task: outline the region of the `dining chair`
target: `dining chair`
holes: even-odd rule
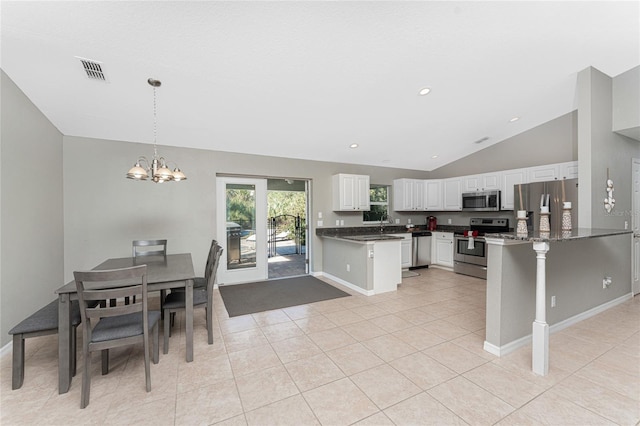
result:
[[[167,239],[156,239],[152,240],[132,240],[132,257],[134,258],[146,256],[164,256],[166,259],[167,251]],[[166,290],[161,290],[160,295],[161,305],[166,295]],[[128,304],[128,298],[124,300]],[[135,301],[135,296],[133,300]],[[162,306],[161,311],[162,313]]]
[[[155,256],[160,255],[166,257],[167,253],[167,239],[157,239],[155,240],[133,240],[132,244],[133,256],[134,258],[142,256]]]
[[[101,351],[103,376],[109,373],[109,349],[117,347],[143,343],[147,393],[151,391],[149,338],[150,332],[153,339],[153,362],[157,365],[159,356],[159,336],[158,323],[160,319],[160,311],[148,311],[147,274],[147,265],[141,265],[127,268],[106,270],[76,271],[74,273],[83,327],[83,356],[84,362],[81,397],[81,409],[89,405],[91,374],[91,352]],[[96,305],[94,301],[100,301],[134,296],[138,296],[138,302],[113,306],[102,303]]]
[[[193,290],[193,302],[194,308],[199,307],[204,307],[205,311],[208,336],[208,344],[213,344],[213,290],[219,261],[223,252],[223,248],[216,243],[212,246],[213,250],[213,256],[205,273],[207,277],[207,285],[203,288],[197,288]],[[172,321],[168,318],[172,317],[177,312],[185,310],[186,305],[184,292],[173,292],[165,298],[164,305],[164,342],[163,353],[167,355],[169,346],[169,338],[171,334],[171,330]]]

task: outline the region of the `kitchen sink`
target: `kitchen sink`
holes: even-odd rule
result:
[[[363,235],[345,236],[342,238],[357,241],[368,241],[389,240],[399,240],[402,238],[394,236],[385,234],[373,234],[371,235]]]

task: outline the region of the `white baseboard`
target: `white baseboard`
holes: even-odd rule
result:
[[[327,273],[321,272],[318,273],[314,273],[314,276],[321,276],[325,277],[361,294],[368,296],[371,296],[375,294],[373,290],[366,290],[362,288],[344,280]]]
[[[7,354],[12,353],[12,341],[10,341],[0,349],[0,357],[4,357]]]
[[[552,334],[560,331],[607,310],[633,298],[633,293],[629,293],[627,294],[569,318],[553,325],[549,327],[550,334]],[[483,346],[484,350],[499,357],[506,355],[526,345],[531,343],[532,335],[530,334],[501,346],[497,346],[486,341],[485,341]]]

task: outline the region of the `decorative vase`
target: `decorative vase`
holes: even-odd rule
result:
[[[540,216],[540,226],[539,231],[542,233],[549,233],[550,231],[550,224],[549,213],[542,213],[541,211]]]
[[[571,202],[564,202],[563,204],[562,221],[562,230],[565,231],[571,231],[572,229],[571,205]]]

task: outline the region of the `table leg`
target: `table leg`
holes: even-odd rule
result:
[[[193,280],[191,279],[186,281],[185,295],[185,299],[186,343],[186,362],[193,362],[193,314],[194,310],[193,305]]]
[[[72,361],[71,346],[71,306],[70,295],[67,293],[59,294],[58,314],[59,314],[58,322],[59,364],[59,394],[67,393],[70,387],[72,376],[71,359]]]
[[[548,375],[549,363],[549,327],[546,321],[546,254],[549,249],[549,243],[545,242],[536,242],[532,245],[536,253],[537,262],[536,279],[536,314],[532,329],[532,369],[535,374],[543,376]]]

